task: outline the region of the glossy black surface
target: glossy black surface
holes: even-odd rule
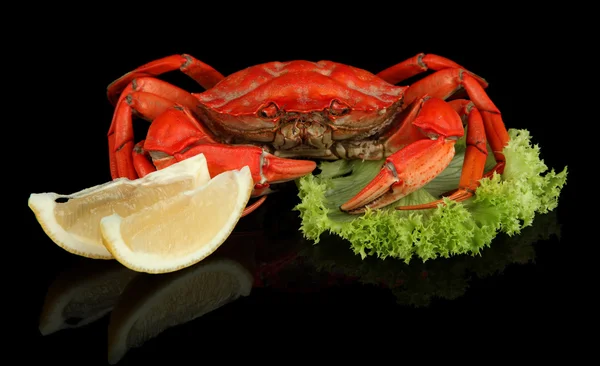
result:
[[[285,342],[286,337],[300,344],[322,345],[335,339],[350,347],[369,341],[377,344],[384,333],[403,332],[397,337],[436,339],[436,329],[470,335],[461,342],[468,344],[508,330],[531,339],[552,339],[556,328],[565,325],[570,301],[564,295],[573,272],[563,269],[581,242],[575,240],[573,225],[574,196],[571,175],[555,212],[537,217],[533,226],[512,238],[501,235],[478,257],[459,257],[407,265],[398,261],[355,258],[345,242],[331,236],[315,246],[301,237],[297,212],[292,210],[298,199],[294,186],[285,186],[255,214],[242,219],[235,232],[214,257],[236,267],[238,263],[252,276],[253,286],[247,295],[227,301],[203,316],[157,333],[154,337],[126,353],[120,364],[147,364],[151,361],[176,362],[194,356],[199,347],[209,350],[227,343],[251,345],[262,350],[271,342]],[[121,39],[87,35],[88,43],[78,43],[69,32],[54,36],[56,49],[70,61],[53,64],[54,72],[43,77],[60,92],[48,94],[47,122],[36,127],[31,143],[44,153],[45,160],[35,166],[35,177],[24,182],[21,209],[28,237],[25,251],[34,256],[31,265],[35,272],[22,280],[29,300],[22,306],[28,312],[22,327],[31,348],[48,360],[70,364],[106,364],[108,335],[113,310],[132,303],[143,310],[145,296],[159,288],[163,289],[187,274],[202,273],[203,262],[183,272],[157,276],[133,273],[114,262],[101,262],[75,257],[53,244],[45,235],[24,203],[29,193],[47,191],[69,193],[110,180],[106,136],[113,110],[106,98],[105,87],[122,74],[151,60],[175,53],[190,53],[226,74],[260,62],[295,59],[332,59],[376,72],[423,51],[447,56],[489,80],[488,93],[502,112],[507,125],[530,130],[535,142],[539,143],[546,164],[558,170],[571,165],[562,142],[571,138],[573,132],[556,128],[560,121],[552,98],[545,97],[556,84],[545,75],[527,67],[535,59],[556,57],[561,52],[538,45],[537,54],[527,59],[512,47],[531,45],[538,37],[534,34],[503,42],[503,37],[488,41],[495,45],[416,40],[402,47],[372,35],[372,44],[343,46],[326,38],[293,38],[302,47],[278,47],[279,41],[266,41],[267,29],[236,48],[228,38],[214,36],[209,41],[192,37],[137,38],[135,47]],[[74,288],[83,295],[81,302],[62,309],[58,323],[71,327],[43,335],[39,328],[44,309],[53,303],[48,293],[65,293]],[[191,81],[171,73],[163,78],[191,90],[202,90]],[[211,291],[198,285],[182,301]],[[143,136],[144,122],[135,124],[136,136]],[[170,319],[177,314],[158,312],[158,316]],[[110,279],[97,286],[103,275]],[[92,58],[98,66],[87,64]]]
[[[193,352],[188,347],[199,341],[209,347],[218,347],[222,342],[221,337],[230,337],[232,342],[257,342],[251,334],[268,339],[277,339],[277,334],[295,337],[304,332],[327,328],[336,334],[348,326],[368,332],[387,332],[399,326],[409,329],[454,324],[470,327],[482,320],[491,331],[530,322],[529,331],[538,334],[541,322],[562,303],[556,292],[564,280],[557,255],[564,243],[561,239],[562,229],[555,212],[538,217],[534,225],[512,239],[502,234],[478,257],[464,256],[408,264],[395,260],[360,259],[352,254],[345,242],[332,237],[315,246],[303,239],[297,229],[299,222],[293,210],[294,199],[271,200],[253,216],[242,219],[236,230],[219,251],[206,260],[185,270],[166,275],[139,274],[123,267],[114,261],[96,261],[80,258],[66,258],[38,289],[40,295],[44,294],[40,322],[40,345],[50,356],[65,360],[106,360],[108,330],[128,328],[127,321],[113,318],[114,312],[134,321],[143,331],[156,337],[140,339],[140,348],[129,349],[121,362],[125,364],[140,364],[157,358],[169,360],[174,352]],[[225,298],[219,290],[231,283],[239,284],[250,279],[255,283],[241,295],[235,291]],[[236,273],[227,281],[214,283],[205,272]],[[215,303],[213,307],[203,308],[199,302]],[[175,300],[178,306],[166,308],[165,304]],[[176,289],[186,286],[185,292]],[[50,241],[41,241],[49,247]],[[165,329],[165,323],[174,327]]]

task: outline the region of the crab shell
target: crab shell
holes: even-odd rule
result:
[[[296,140],[296,144],[327,148],[332,140],[363,139],[383,129],[390,124],[394,116],[400,109],[406,87],[392,85],[365,70],[329,61],[312,62],[306,61],[274,62],[253,66],[232,74],[207,91],[195,95],[200,102],[199,112],[204,115],[203,121],[221,138],[228,142],[258,142],[269,143],[275,141],[278,133],[283,133],[286,140]],[[284,142],[275,148],[286,148]]]

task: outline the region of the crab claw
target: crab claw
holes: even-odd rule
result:
[[[280,183],[294,180],[310,173],[317,167],[315,161],[291,159],[279,157],[264,151],[262,151],[260,157],[260,168],[261,182],[276,183]]]
[[[393,203],[424,186],[448,166],[454,155],[454,149],[455,139],[446,139],[440,136],[436,139],[423,139],[412,143],[388,157],[379,174],[356,195],[341,206],[341,210],[351,214],[359,214],[369,209],[375,209],[387,206]]]
[[[214,143],[212,144],[200,144],[187,149],[181,153],[175,153],[173,156],[175,161],[180,161],[201,153],[205,155],[210,175],[213,177],[225,171],[241,168],[245,166],[249,167],[255,184],[255,188],[253,192],[253,196],[259,196],[268,193],[270,184],[281,183],[299,178],[310,173],[317,167],[314,161],[290,159],[278,157],[262,150],[260,147],[249,145],[230,145]]]

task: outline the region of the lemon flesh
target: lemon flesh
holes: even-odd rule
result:
[[[59,246],[69,252],[85,257],[99,259],[113,259],[112,255],[102,244],[99,224],[103,217],[116,213],[124,217],[162,200],[180,193],[206,184],[210,179],[207,163],[204,155],[200,154],[172,165],[167,168],[153,172],[141,178],[134,180],[120,178],[107,183],[95,186],[70,195],[62,195],[55,193],[37,193],[31,194],[28,203],[46,234]],[[66,202],[56,202],[57,199],[66,199]]]
[[[157,273],[173,272],[197,263],[215,251],[227,238],[239,220],[251,194],[254,184],[249,168],[246,166],[239,170],[226,171],[214,177],[205,185],[160,201],[125,217],[116,213],[101,219],[100,226],[104,245],[115,258],[125,266],[138,272]]]

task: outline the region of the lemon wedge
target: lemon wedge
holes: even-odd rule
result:
[[[250,198],[254,183],[248,165],[239,170],[226,171],[214,177],[205,185],[162,200],[125,217],[116,213],[101,219],[100,224],[103,243],[110,253],[123,265],[138,272],[157,273],[173,272],[197,263],[215,251],[229,236],[239,220]]]
[[[196,265],[177,272],[156,276],[148,274],[141,274],[130,282],[121,295],[111,314],[108,329],[108,364],[118,363],[131,348],[140,347],[147,341],[156,337],[167,329],[186,323],[250,294],[253,282],[253,276],[241,263],[232,258],[219,256],[209,258]]]
[[[31,193],[28,203],[44,231],[58,246],[71,253],[85,257],[99,259],[113,259],[112,254],[106,249],[102,243],[99,225],[101,219],[105,216],[116,213],[123,217],[181,192],[201,186],[207,183],[210,179],[207,163],[203,154],[199,154],[188,159],[181,161],[161,170],[156,171],[136,180],[121,178],[68,195],[62,195],[55,193]],[[66,202],[57,202],[59,199]]]

